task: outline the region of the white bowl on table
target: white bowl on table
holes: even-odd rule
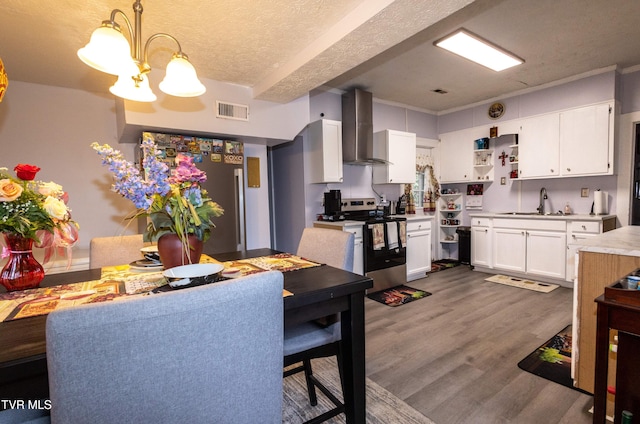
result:
[[[167,280],[170,286],[175,288],[190,285],[200,285],[215,282],[224,268],[222,264],[209,263],[205,264],[193,264],[180,266],[171,268],[164,271],[163,275]]]

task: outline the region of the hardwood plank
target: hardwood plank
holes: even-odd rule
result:
[[[593,416],[587,411],[593,404],[592,397],[521,370],[516,364],[572,321],[572,290],[561,287],[549,293],[541,293],[483,281],[492,274],[472,271],[465,265],[431,274],[426,278],[410,282],[409,286],[431,292],[432,296],[394,308],[365,299],[367,376],[437,423],[578,423],[590,423]]]

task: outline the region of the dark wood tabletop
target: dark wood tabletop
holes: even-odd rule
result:
[[[326,265],[283,272],[284,278],[284,288],[294,294],[284,298],[285,326],[336,313],[342,313],[342,331],[345,351],[346,396],[353,400],[347,407],[347,422],[364,422],[364,313],[363,300],[367,289],[372,287],[372,280],[368,277],[349,272]],[[13,320],[0,323],[0,397],[5,396],[6,389],[17,380],[22,378],[27,384],[25,397],[33,385],[46,383],[46,352],[45,333],[46,315]],[[57,274],[47,275],[39,287],[46,287],[101,279],[101,269],[91,269]],[[247,251],[208,255],[222,262],[271,255],[280,252],[270,249],[256,249]],[[42,375],[39,382],[28,383],[39,371]],[[41,387],[39,392],[34,390],[34,396],[48,389]]]

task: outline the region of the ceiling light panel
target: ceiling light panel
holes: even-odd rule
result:
[[[434,43],[437,46],[491,69],[495,71],[501,71],[525,62],[516,56],[502,49],[463,29],[461,29]]]

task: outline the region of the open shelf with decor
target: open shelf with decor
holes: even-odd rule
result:
[[[442,244],[458,243],[456,229],[461,224],[460,214],[462,210],[462,193],[442,193],[439,201],[440,221],[440,235],[439,239]]]

